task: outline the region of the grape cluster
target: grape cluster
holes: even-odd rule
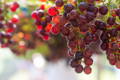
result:
[[[13,16],[14,17],[9,18],[8,13],[8,11],[14,12],[18,9],[16,8],[19,8],[19,4],[17,2],[13,2],[13,3],[9,5],[7,4],[2,4],[0,10],[0,47],[7,47],[11,44],[13,43],[12,38],[13,32],[14,32],[16,28],[16,24],[19,20],[17,15]]]
[[[60,30],[59,29],[59,21],[60,17],[59,12],[56,6],[53,6],[47,9],[47,10],[46,12],[45,5],[41,5],[41,7],[40,8],[35,10],[36,11],[33,11],[32,15],[31,15],[34,20],[35,18],[35,22],[37,30],[36,32],[37,36],[41,37],[43,40],[49,40],[50,39],[50,35],[51,33],[57,35],[58,34]]]
[[[110,12],[107,6],[105,5],[96,6],[95,3],[98,0],[87,0],[83,2],[77,2],[77,0],[73,2],[65,2],[62,0],[56,0],[55,2],[55,6],[50,7],[47,11],[47,14],[44,13],[44,19],[38,18],[40,19],[39,21],[37,17],[41,17],[38,15],[40,8],[38,11],[37,9],[36,15],[33,11],[32,17],[36,19],[37,22],[40,21],[38,25],[38,26],[42,26],[42,31],[40,27],[40,32],[42,32],[46,33],[47,32],[46,29],[48,24],[49,26],[51,22],[52,23],[52,27],[49,28],[49,31],[52,32],[56,33],[60,32],[61,35],[66,39],[68,48],[68,52],[67,55],[71,57],[70,65],[74,68],[76,72],[81,73],[83,70],[86,74],[90,74],[92,70],[91,65],[93,64],[93,60],[92,57],[93,53],[96,53],[92,46],[94,45],[98,45],[100,47],[96,47],[106,51],[107,57],[110,62],[110,63],[116,65],[119,69],[120,65],[120,56],[119,58],[120,52],[120,25],[117,19],[120,17],[120,9],[117,9],[113,10]],[[107,17],[107,20],[104,19],[109,12],[109,14],[111,13],[111,16]],[[52,16],[51,17],[48,23],[46,20],[48,16]],[[41,23],[46,22],[46,26],[44,23],[44,25]],[[114,12],[115,15],[114,16],[111,12]],[[100,43],[96,43],[99,41],[100,41]]]

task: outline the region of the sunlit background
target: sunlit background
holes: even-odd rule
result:
[[[92,74],[88,75],[84,74],[85,73],[78,74],[71,68],[67,65],[64,59],[62,59],[56,62],[52,62],[48,63],[41,54],[35,53],[32,56],[32,61],[27,60],[23,58],[19,58],[14,55],[10,50],[11,49],[6,48],[4,49],[0,49],[0,80],[89,80],[119,80],[120,78],[120,70],[119,70],[114,67],[110,65],[109,65],[104,56],[99,56],[94,56],[95,63],[94,64],[92,67],[93,69]],[[98,57],[99,57],[99,61],[98,58]]]

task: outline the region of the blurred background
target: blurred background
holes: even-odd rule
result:
[[[5,49],[0,49],[0,80],[89,80],[119,80],[120,78],[120,70],[114,67],[109,64],[105,57],[105,55],[97,56],[95,54],[93,61],[94,59],[94,64],[92,65],[92,69],[93,69],[91,74],[89,75],[88,75],[83,72],[79,74],[74,71],[67,63],[65,59],[61,59],[54,61],[49,61],[45,59],[43,55],[40,54],[42,53],[34,53],[31,57],[33,58],[29,59],[25,59],[24,57],[20,58],[15,56],[12,51],[8,48],[3,48]]]
[[[93,57],[94,63],[92,66],[92,73],[89,75],[84,74],[84,72],[83,72],[79,74],[74,71],[69,65],[69,61],[68,63],[69,58],[67,58],[66,53],[67,53],[66,42],[64,38],[60,38],[62,37],[59,35],[55,36],[51,36],[51,39],[48,41],[43,41],[39,36],[35,36],[36,30],[36,28],[34,24],[35,23],[31,17],[31,13],[37,8],[44,4],[47,7],[52,5],[52,2],[53,0],[49,3],[43,2],[41,2],[41,0],[0,0],[0,5],[7,5],[12,3],[13,2],[18,2],[20,6],[18,10],[15,12],[8,11],[7,15],[7,19],[11,19],[11,16],[15,16],[19,17],[19,20],[17,24],[17,28],[15,32],[12,36],[12,40],[14,40],[14,46],[12,45],[9,46],[9,49],[8,47],[2,48],[0,48],[0,80],[120,80],[120,70],[115,67],[110,65],[106,58],[106,56],[103,51],[103,54],[95,54]],[[116,0],[113,0],[114,7],[116,4]],[[44,1],[46,1],[47,0],[42,0]],[[105,0],[107,1],[109,0]]]

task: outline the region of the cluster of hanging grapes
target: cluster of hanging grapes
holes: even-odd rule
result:
[[[35,23],[37,26],[37,34],[45,40],[49,40],[48,39],[51,33],[56,34],[60,33],[67,41],[68,51],[68,55],[71,56],[71,60],[70,63],[73,68],[75,68],[75,71],[79,73],[81,73],[83,70],[86,74],[90,74],[92,69],[91,68],[92,63],[93,65],[93,60],[91,57],[95,52],[93,48],[92,50],[92,45],[96,45],[100,47],[96,47],[99,48],[107,52],[106,53],[106,54],[109,61],[111,65],[116,65],[117,68],[120,68],[120,24],[119,20],[120,16],[120,8],[116,9],[108,9],[108,7],[107,6],[103,4],[99,6],[96,6],[96,4],[97,0],[87,0],[83,2],[77,2],[77,0],[72,2],[73,3],[68,2],[64,2],[64,0],[55,0],[55,6],[52,6],[47,9],[47,12],[43,5],[32,13],[32,17],[35,19]],[[100,41],[100,43],[97,43],[97,41]],[[109,14],[111,15],[107,16],[105,16]],[[98,44],[93,44],[96,43]]]
[[[9,45],[13,43],[12,38],[13,32],[14,32],[16,28],[16,24],[19,20],[17,15],[13,16],[14,17],[9,18],[9,12],[12,11],[10,12],[14,12],[19,8],[19,4],[16,2],[14,2],[10,4],[4,3],[0,4],[0,47],[5,48],[3,47],[8,47]]]

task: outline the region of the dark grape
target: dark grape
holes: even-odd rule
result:
[[[77,51],[75,55],[75,59],[81,60],[83,57],[83,53],[79,51]]]
[[[114,25],[115,23],[115,18],[113,17],[109,17],[107,21],[108,24],[110,25]]]
[[[93,12],[87,12],[86,15],[85,15],[88,22],[92,21],[96,16],[95,15]]]
[[[75,67],[79,66],[79,64],[80,64],[78,60],[74,59],[72,59],[70,63],[70,66],[74,68]]]
[[[79,15],[78,19],[78,23],[81,25],[83,25],[87,23],[87,18],[85,16],[81,15]]]
[[[116,11],[116,15],[120,17],[120,9],[117,9]]]
[[[46,16],[45,21],[49,23],[52,19],[52,17],[50,16]]]
[[[88,6],[89,5],[85,2],[80,2],[78,5],[79,10],[82,12],[86,10],[87,10]]]
[[[56,0],[55,3],[57,7],[59,7],[63,6],[64,3],[63,0]]]
[[[116,37],[118,33],[118,30],[116,29],[112,29],[108,32],[110,33],[110,37]]]
[[[37,12],[37,16],[40,18],[44,16],[44,11],[42,10],[38,10]]]
[[[104,42],[101,44],[101,49],[103,50],[107,50],[108,48],[108,43]]]
[[[0,13],[1,15],[3,11],[1,7],[0,9]]]
[[[77,18],[79,15],[77,11],[78,10],[74,10],[70,11],[67,15],[67,16],[69,20],[73,20]]]
[[[4,26],[2,22],[0,22],[0,28],[3,28]]]
[[[67,13],[73,10],[74,8],[75,7],[71,4],[68,4],[64,5],[64,9],[66,13],[67,11]]]
[[[93,5],[89,5],[87,9],[87,11],[92,12],[95,14],[99,13],[98,12],[98,8]]]
[[[106,15],[108,11],[108,10],[107,6],[103,6],[105,5],[99,7],[99,13],[103,15]]]
[[[104,30],[106,29],[106,23],[98,20],[96,20],[95,23],[97,29]]]
[[[78,65],[75,69],[75,70],[77,73],[81,73],[83,70],[83,66],[82,65]]]
[[[104,42],[108,42],[109,40],[109,36],[107,32],[103,32],[100,37],[100,39]]]

